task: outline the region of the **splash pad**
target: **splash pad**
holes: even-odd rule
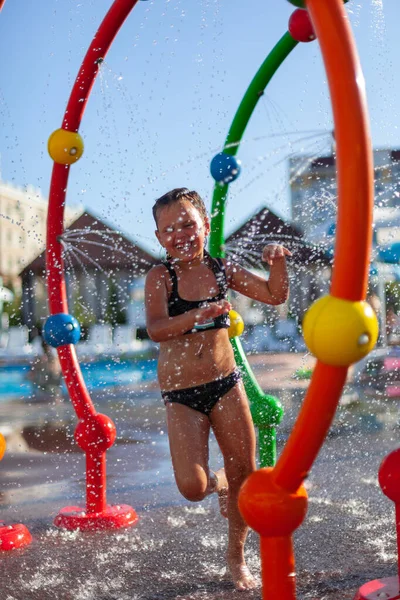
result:
[[[254,518],[256,531],[260,520],[264,520],[266,514],[275,508],[270,498],[284,499],[283,506],[292,513],[290,521],[292,528],[296,527],[304,516],[306,508],[306,497],[303,489],[299,485],[316,455],[333,416],[335,402],[339,398],[348,365],[328,364],[325,354],[319,361],[302,415],[289,444],[289,450],[285,450],[275,469],[261,472],[261,476],[257,475],[249,484],[250,489],[244,490],[248,497],[243,501],[244,513],[248,509],[254,492],[269,503],[268,507],[257,504],[249,507],[255,512],[248,519]],[[95,517],[108,510],[105,504],[105,450],[113,444],[115,436],[115,429],[111,421],[102,415],[97,415],[84,389],[72,344],[69,339],[61,336],[56,343],[67,382],[69,377],[69,391],[80,422],[76,435],[83,448],[88,454],[88,498],[90,493],[100,497],[99,502],[88,502],[83,512]],[[59,207],[49,207],[48,260],[49,270],[50,311],[52,316],[68,314],[65,298],[65,292],[62,271],[62,256],[58,236],[62,234],[62,210],[68,176],[69,165],[78,158],[82,148],[80,138],[76,135],[80,122],[70,125],[73,120],[70,113],[63,123],[61,136],[65,136],[64,131],[74,134],[60,139],[61,151],[61,161],[54,166],[52,184],[53,196],[60,201]],[[296,440],[308,439],[307,414],[312,414],[311,399],[323,395],[327,400],[324,409],[328,406],[326,420],[323,424],[324,431],[319,433],[319,439],[306,449],[306,457],[301,457],[301,470],[297,473],[294,468],[289,468],[290,447],[296,449]],[[346,302],[360,303],[365,295],[363,267],[359,267],[356,279],[356,292],[347,294],[346,277],[340,277],[340,265],[344,267],[347,253],[349,249],[342,233],[342,239],[338,238],[337,251],[332,289],[332,297],[342,299]],[[334,10],[343,19],[342,8],[333,2],[325,2],[326,13],[322,18],[321,13],[324,9],[316,6],[316,2],[307,2],[318,37],[321,41],[325,34],[322,19],[332,18],[329,11]],[[359,227],[362,234],[366,232],[368,237],[368,219],[371,215],[366,215],[367,221],[353,221],[354,214],[346,216],[347,207],[342,209],[344,223],[356,229],[355,222]],[[354,182],[344,182],[343,172],[344,156],[339,167],[339,184],[340,192],[354,193]],[[89,83],[85,80],[86,74],[82,69],[78,78],[81,88],[78,94],[80,102],[86,85],[87,93],[84,97],[85,103],[93,80]],[[358,161],[356,165],[362,165],[364,159],[368,163],[368,144],[365,143],[352,159]],[[352,202],[360,196],[366,198],[370,209],[370,184],[363,185],[360,192],[357,181],[357,194],[352,197]],[[115,23],[121,24],[118,19],[125,18],[136,2],[116,2],[113,6],[130,7],[123,16],[114,14]],[[345,132],[336,119],[336,135],[338,146],[348,141]],[[286,596],[279,585],[268,597],[292,597],[294,593],[293,587],[288,588]],[[287,571],[285,560],[281,560],[281,578],[285,581],[293,572],[293,563],[290,559],[290,572]],[[355,256],[363,262],[369,242],[367,238]],[[268,539],[272,531],[262,530],[263,548],[271,546]],[[95,71],[102,60],[108,48],[103,45],[95,62]],[[281,545],[283,549],[281,559],[291,555],[291,543]],[[311,339],[314,335],[314,326],[318,330],[318,318],[311,316]],[[75,331],[75,324],[66,319],[65,331],[70,332]],[[353,128],[350,134],[363,132],[364,143],[367,137],[364,127],[358,123],[359,129],[355,132]],[[264,577],[264,592],[268,585],[265,574],[269,572],[263,559]],[[66,147],[70,158],[62,163]],[[277,534],[283,532],[278,530],[272,532],[272,544]],[[356,336],[357,342],[366,331],[363,327],[361,334]],[[343,193],[340,197],[340,206],[344,205]],[[365,209],[364,203],[360,203],[357,209]],[[57,136],[53,136],[50,146],[56,141]],[[95,47],[100,46],[98,34]],[[350,76],[354,84],[354,70]],[[341,42],[341,34],[335,42]],[[347,57],[339,54],[341,60]],[[288,537],[291,531],[283,533]],[[292,504],[297,506],[291,511]],[[357,103],[356,111],[361,107]],[[287,515],[282,513],[285,521]],[[326,349],[323,344],[322,353]],[[50,214],[53,215],[50,224]],[[350,250],[355,249],[350,244]],[[341,348],[337,354],[341,355]],[[128,512],[133,510],[127,507]],[[348,318],[345,314],[344,321]]]

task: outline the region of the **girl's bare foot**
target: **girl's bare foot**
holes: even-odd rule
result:
[[[240,591],[244,591],[256,588],[258,586],[257,582],[252,575],[243,558],[237,559],[240,558],[236,555],[229,557],[227,557],[228,569],[230,573],[231,577],[236,589]]]
[[[219,470],[215,474],[217,478],[217,484],[216,491],[218,495],[220,510],[221,515],[225,518],[228,518],[228,484],[225,472],[223,468]]]

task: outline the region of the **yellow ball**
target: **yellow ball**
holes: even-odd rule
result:
[[[3,457],[6,449],[6,444],[4,436],[0,433],[0,461]]]
[[[230,310],[229,313],[230,325],[228,331],[229,338],[231,338],[239,336],[243,333],[244,329],[244,323],[242,318],[239,313],[234,310]]]
[[[304,317],[303,326],[304,340],[310,351],[323,363],[336,366],[348,366],[366,356],[373,349],[378,337],[378,323],[377,318],[371,306],[366,301],[350,301],[328,295],[317,300],[309,309]]]
[[[51,158],[57,163],[66,165],[75,163],[82,156],[84,148],[83,140],[79,133],[67,131],[61,128],[54,131],[50,136],[48,142],[48,151]]]

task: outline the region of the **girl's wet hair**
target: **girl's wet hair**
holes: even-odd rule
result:
[[[200,196],[196,191],[191,191],[187,188],[175,188],[157,199],[152,209],[154,219],[157,225],[157,215],[159,210],[164,207],[172,204],[181,200],[187,200],[198,210],[204,222],[207,217],[207,211],[204,202]]]

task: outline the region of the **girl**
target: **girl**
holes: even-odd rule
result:
[[[276,305],[286,301],[289,289],[285,256],[292,255],[286,248],[275,244],[266,245],[261,258],[271,266],[268,282],[229,260],[213,259],[204,249],[210,226],[204,203],[198,194],[185,188],[175,189],[158,199],[152,210],[157,225],[156,237],[167,253],[167,261],[150,269],[146,279],[145,301],[148,334],[153,341],[160,343],[158,374],[161,391],[166,407],[169,442],[176,483],[183,496],[192,501],[199,501],[212,493],[218,493],[221,513],[228,518],[229,527],[227,557],[227,565],[235,586],[239,591],[253,588],[257,585],[245,563],[244,546],[248,529],[238,510],[238,495],[240,487],[249,474],[255,470],[255,435],[247,399],[228,336],[230,302],[226,299],[228,287],[261,302]],[[224,459],[224,468],[214,473],[208,467],[208,447],[210,428],[212,428]]]

